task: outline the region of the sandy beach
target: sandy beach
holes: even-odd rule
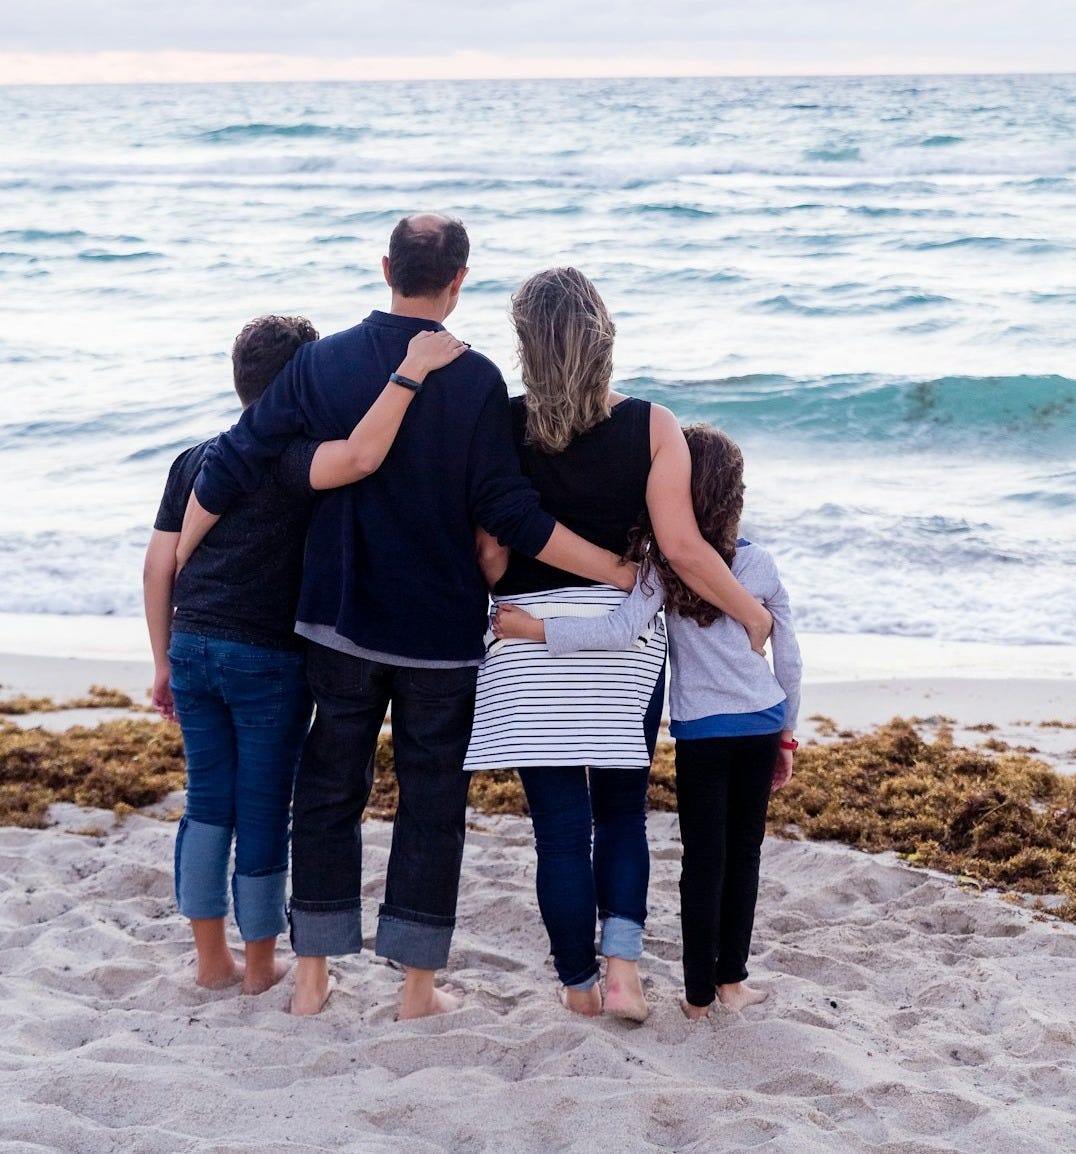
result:
[[[985,897],[968,896],[947,879],[829,845],[767,841],[752,970],[772,998],[748,1014],[689,1024],[678,1010],[677,842],[674,817],[651,818],[653,874],[644,966],[654,1013],[646,1025],[572,1019],[558,1005],[533,896],[533,849],[524,818],[483,819],[469,835],[457,933],[447,975],[464,993],[463,1009],[439,1019],[397,1024],[391,1010],[400,974],[369,954],[335,963],[339,985],[321,1018],[297,1021],[286,1013],[288,983],[256,998],[196,989],[187,928],[172,906],[170,858],[174,827],[138,815],[113,829],[110,814],[61,806],[55,827],[42,831],[0,829],[4,881],[0,978],[6,1026],[0,1046],[0,1148],[6,1153],[136,1151],[142,1154],[285,1152],[643,1151],[934,1152],[1073,1151],[1071,1110],[1076,1086],[1076,928]],[[391,830],[377,821],[367,825],[367,925],[372,926]]]
[[[0,989],[6,1026],[0,1045],[0,1150],[5,1154],[124,1151],[141,1154],[510,1151],[736,1151],[1014,1154],[1076,1150],[1076,927],[899,861],[834,845],[767,839],[751,975],[771,994],[764,1006],[690,1025],[679,1012],[678,841],[674,815],[651,814],[652,886],[643,965],[653,1012],[645,1026],[570,1018],[559,1006],[534,897],[534,854],[526,819],[475,815],[466,851],[458,924],[447,978],[464,992],[463,1009],[442,1018],[399,1024],[392,1017],[399,972],[369,953],[334,963],[338,986],[321,1018],[297,1021],[286,1013],[290,982],[254,998],[196,989],[187,926],[173,907],[171,862],[175,825],[138,813],[118,823],[111,812],[54,805],[47,830],[0,829]],[[832,719],[803,726],[803,736],[862,729],[899,715],[954,721],[971,746],[992,739],[1038,748],[1062,772],[1075,770],[1073,730],[1040,724],[1076,718],[1073,653],[1060,646],[1004,650],[877,638],[809,638],[804,714]],[[103,683],[144,699],[149,670],[137,621],[0,618],[0,692],[69,698]],[[365,927],[372,935],[391,831],[386,823],[366,823]],[[95,723],[110,711],[92,710],[21,717],[24,724]]]

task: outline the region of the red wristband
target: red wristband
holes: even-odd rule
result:
[[[783,750],[794,751],[798,749],[799,745],[797,740],[794,739],[790,741],[780,740],[779,744],[779,748]]]

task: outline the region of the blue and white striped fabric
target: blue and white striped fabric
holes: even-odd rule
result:
[[[474,727],[464,766],[465,771],[553,766],[644,767],[650,764],[643,728],[643,717],[664,664],[667,650],[664,623],[659,615],[636,647],[620,651],[586,651],[553,658],[544,644],[512,639],[492,646],[479,670]],[[494,599],[517,605],[538,617],[611,613],[627,596],[621,591],[605,585],[561,588]]]

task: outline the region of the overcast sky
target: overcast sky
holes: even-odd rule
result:
[[[725,0],[409,0],[390,6],[382,0],[169,0],[28,0],[7,6],[0,27],[0,82],[71,79],[319,78],[436,75],[893,72],[916,71],[1070,71],[1076,69],[1076,0]]]

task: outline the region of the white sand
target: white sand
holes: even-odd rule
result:
[[[1076,929],[898,862],[828,845],[766,841],[752,972],[772,1000],[744,1014],[689,1024],[679,1012],[678,844],[672,815],[651,815],[651,909],[644,962],[654,1014],[646,1025],[575,1019],[560,1008],[534,896],[533,845],[526,820],[477,818],[468,839],[457,934],[447,976],[466,992],[460,1012],[415,1024],[392,1021],[399,973],[369,954],[335,964],[340,984],[321,1018],[297,1020],[285,1013],[291,980],[256,999],[196,989],[188,928],[173,907],[171,868],[175,826],[138,815],[117,827],[110,813],[55,806],[53,828],[0,833],[0,1154],[307,1154],[314,1151],[426,1154],[768,1150],[786,1154],[965,1154],[1076,1153]],[[1072,770],[1076,731],[1042,728],[1041,721],[1076,718],[1072,652],[1048,647],[1042,654],[864,638],[808,638],[804,715],[824,713],[840,726],[858,730],[897,714],[956,718],[969,740],[1058,741],[1053,763]],[[1,620],[0,694],[80,695],[95,682],[143,695],[150,676],[138,625]],[[389,827],[372,821],[367,832],[366,932],[372,936],[389,842]],[[26,718],[59,726],[101,720],[108,710]],[[966,728],[985,721],[1001,727],[990,735]]]
[[[770,1150],[798,1154],[1054,1153],[1076,1150],[1072,1111],[1076,1095],[1076,930],[900,864],[827,845],[767,842],[752,970],[772,1000],[740,1017],[722,1011],[711,1020],[689,1025],[675,1003],[679,985],[675,818],[651,817],[653,876],[644,962],[654,1014],[646,1025],[576,1019],[558,1006],[533,892],[533,850],[526,820],[480,818],[468,841],[457,931],[448,976],[465,991],[464,1008],[443,1018],[396,1024],[391,1014],[400,975],[370,954],[337,962],[338,988],[321,1018],[299,1020],[284,1012],[291,980],[257,998],[195,988],[187,928],[172,906],[170,861],[174,827],[139,816],[114,829],[110,814],[57,806],[58,826],[44,831],[0,830],[0,1005],[0,1149],[6,1154],[369,1152],[622,1152]],[[387,825],[367,823],[366,930],[372,933],[389,839]],[[102,836],[77,836],[73,830],[107,828]]]

